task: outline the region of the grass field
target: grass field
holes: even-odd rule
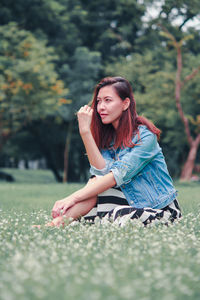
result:
[[[147,300],[151,299],[168,300],[200,299],[200,232],[199,215],[200,183],[183,184],[176,182],[176,187],[179,192],[179,200],[183,213],[183,219],[177,223],[168,227],[161,224],[153,225],[145,228],[138,222],[130,222],[124,227],[119,227],[113,224],[100,224],[98,219],[95,225],[86,225],[81,222],[62,228],[52,228],[32,229],[31,224],[43,224],[50,219],[50,212],[54,202],[81,187],[81,184],[57,184],[51,174],[45,171],[12,170],[12,174],[17,178],[15,183],[0,182],[0,300],[59,299],[81,299],[96,300],[107,299],[111,300],[126,299],[132,299]]]

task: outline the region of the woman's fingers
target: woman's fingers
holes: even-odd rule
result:
[[[55,218],[62,216],[67,212],[67,210],[75,204],[73,199],[65,199],[67,198],[60,200],[55,202],[55,203],[52,210],[52,217]]]
[[[85,112],[91,112],[92,110],[93,109],[89,106],[86,106],[85,110],[87,111]]]
[[[57,210],[52,210],[52,217],[55,218],[59,216],[60,215]]]
[[[56,201],[53,207],[52,212],[52,217],[55,218],[59,216],[60,216],[61,212],[61,209],[62,211],[64,205],[63,200],[58,200],[60,201]]]
[[[62,210],[62,215],[65,215],[68,209],[74,205],[70,204],[72,205],[69,204],[68,204],[64,205],[64,206]]]
[[[79,109],[78,113],[82,113],[87,112],[85,113],[90,112],[94,110],[90,107],[91,106],[86,105],[83,106]]]
[[[90,131],[90,128],[92,119],[93,109],[87,105],[86,105],[82,107],[81,107],[77,114],[78,119],[79,129],[81,135]]]

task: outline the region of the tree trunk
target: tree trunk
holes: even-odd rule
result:
[[[198,73],[200,70],[200,66],[193,70],[191,74],[187,75],[184,79],[185,80],[181,80],[182,70],[182,50],[181,48],[183,44],[184,40],[184,38],[178,42],[175,38],[166,28],[161,25],[161,26],[169,39],[170,39],[177,53],[176,59],[177,65],[176,75],[175,86],[175,94],[176,106],[179,114],[184,125],[185,132],[190,148],[188,156],[182,170],[180,180],[181,180],[185,181],[190,180],[194,166],[197,153],[198,147],[200,143],[200,135],[199,133],[194,141],[194,139],[191,134],[190,130],[189,121],[184,112],[181,103],[181,91],[185,84],[187,82],[194,78]]]
[[[5,134],[0,136],[0,152],[1,152],[3,148],[7,141],[8,140],[10,139],[12,135],[11,136],[11,132],[10,134],[6,134],[5,136]]]
[[[61,177],[52,158],[52,156],[49,150],[48,144],[47,146],[45,142],[43,142],[43,138],[40,135],[37,129],[36,130],[36,126],[30,126],[28,129],[36,139],[38,144],[39,144],[40,148],[42,152],[45,157],[49,167],[53,173],[55,177],[58,182],[62,182],[62,175]]]
[[[0,140],[0,152],[1,152],[3,148],[3,145]]]
[[[67,133],[66,138],[66,140],[64,152],[64,169],[63,178],[63,182],[67,182],[68,180],[68,171],[69,159],[69,155],[71,143],[72,130],[73,126],[73,122],[72,120],[69,124]]]
[[[15,180],[13,176],[7,173],[0,171],[0,179],[5,180],[9,182],[14,182]],[[11,135],[8,135],[4,136],[0,136],[0,152],[1,152],[4,146],[4,145],[7,141]]]
[[[189,153],[186,161],[183,167],[181,174],[180,180],[182,181],[186,181],[190,180],[195,165],[195,161],[198,149],[198,147],[200,143],[200,133],[195,140],[192,143],[190,147]]]

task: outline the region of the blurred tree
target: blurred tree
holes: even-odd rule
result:
[[[176,24],[178,32],[180,33],[182,29],[186,24],[186,23],[190,21],[195,17],[200,16],[200,4],[198,0],[181,0],[177,1],[171,0],[164,0],[161,5],[161,9],[158,18],[163,20],[163,24],[164,26],[164,21],[167,25],[171,24],[172,27],[174,23],[175,24]],[[157,1],[153,1],[153,3],[155,2],[159,2]],[[174,27],[175,31],[176,27]]]
[[[136,0],[99,0],[97,1],[81,0],[82,6],[87,13],[87,15],[81,25],[82,32],[84,33],[82,37],[84,46],[85,44],[90,49],[99,51],[101,53],[103,64],[116,58],[122,55],[127,55],[134,52],[135,42],[138,37],[138,33],[142,26],[141,18],[145,12],[145,6],[140,2]]]
[[[74,112],[83,104],[87,103],[91,98],[92,91],[95,84],[99,77],[104,76],[103,68],[100,68],[100,52],[103,57],[101,64],[113,59],[113,55],[117,57],[121,54],[126,54],[132,52],[134,41],[137,37],[137,31],[141,24],[140,17],[144,12],[145,8],[135,0],[133,1],[116,0],[112,1],[102,1],[62,0],[29,0],[25,1],[21,0],[17,1],[11,0],[6,1],[2,0],[0,4],[0,24],[6,24],[11,21],[16,21],[20,27],[30,31],[38,38],[48,40],[48,44],[54,47],[59,58],[56,62],[56,69],[65,83],[69,88],[69,92],[66,96],[73,101],[68,110],[68,104],[63,103],[62,110],[66,115],[63,119],[63,124],[67,131],[65,153],[65,175],[68,163],[68,155],[70,151],[72,129],[74,122]],[[78,147],[72,144],[73,151],[77,151]],[[63,180],[67,180],[66,175]],[[79,171],[82,172],[82,167]]]
[[[1,42],[0,47],[0,151],[8,139],[23,127],[29,126],[34,120],[41,120],[49,116],[54,114],[59,102],[63,102],[63,98],[61,98],[65,92],[62,80],[58,80],[58,76],[54,69],[54,61],[56,57],[52,48],[46,46],[46,42],[38,40],[29,32],[19,29],[15,23],[11,23],[0,27],[0,38]]]
[[[134,51],[135,41],[138,36],[138,32],[142,26],[141,18],[145,12],[145,6],[136,0],[97,0],[93,1],[83,0],[25,0],[27,1],[19,0],[1,0],[0,7],[0,24],[6,24],[11,21],[16,21],[22,27],[32,32],[36,35],[41,37],[43,36],[48,39],[48,43],[56,48],[56,51],[60,58],[58,65],[60,66],[66,62],[70,64],[71,60],[71,55],[73,55],[77,47],[83,46],[92,51],[100,51],[103,59],[102,62],[111,60],[120,55],[126,55]]]
[[[200,5],[199,0],[181,0],[177,1],[169,0],[160,1],[156,0],[97,0],[93,1],[85,0],[0,0],[0,24],[4,25],[12,21],[18,22],[20,30],[24,29],[29,31],[33,34],[37,41],[46,40],[46,45],[54,47],[58,59],[53,60],[57,72],[69,90],[60,103],[61,117],[51,116],[45,124],[37,119],[37,128],[45,127],[49,121],[52,125],[52,139],[61,136],[63,145],[60,149],[64,149],[65,138],[62,132],[67,131],[66,145],[71,145],[71,149],[65,147],[65,155],[70,155],[69,163],[70,172],[68,178],[73,174],[73,178],[78,178],[78,172],[71,171],[79,168],[79,163],[85,163],[86,159],[82,159],[80,153],[83,149],[75,123],[74,112],[91,98],[92,88],[85,88],[86,85],[95,86],[95,81],[106,75],[122,74],[133,82],[134,89],[139,110],[149,117],[156,121],[163,130],[162,143],[170,169],[177,176],[181,165],[189,148],[182,132],[184,128],[179,119],[174,104],[171,100],[174,96],[174,81],[176,69],[176,58],[173,53],[174,49],[172,45],[167,44],[166,39],[160,35],[160,23],[164,26],[173,34],[177,41],[183,39],[185,30],[195,38],[187,41],[188,51],[184,47],[183,58],[189,62],[183,69],[183,77],[190,73],[200,50],[199,33],[194,27],[186,28],[190,21],[199,15]],[[199,93],[197,76],[192,81],[188,81],[184,88],[181,101],[185,110],[190,116],[191,134],[195,135],[196,112],[199,108],[197,100],[192,106],[188,99],[196,99]],[[95,71],[95,60],[90,55],[95,52],[101,55],[101,68],[97,66],[98,72]],[[149,7],[158,5],[157,16],[148,17]],[[51,145],[52,150],[58,161],[60,160],[60,150]],[[93,67],[87,68],[88,56],[93,62]],[[80,168],[81,178],[85,178],[84,168]],[[45,145],[45,135],[41,140]],[[72,100],[71,104],[65,100]],[[84,78],[80,77],[84,74]]]
[[[142,19],[143,21],[136,43],[135,48],[137,52],[142,53],[148,48],[156,51],[160,48],[160,44],[164,45],[167,42],[159,35],[160,29],[160,24],[169,30],[169,32],[173,34],[175,38],[179,40],[183,38],[185,31],[189,34],[193,34],[194,38],[188,41],[188,48],[192,52],[197,55],[199,53],[200,49],[199,36],[199,31],[196,24],[200,17],[200,2],[197,0],[180,0],[176,1],[172,0],[165,0],[161,1],[157,0],[144,0],[144,4],[146,8],[145,15]]]
[[[90,51],[85,47],[78,47],[75,52],[72,58],[73,68],[65,64],[61,70],[61,72],[65,78],[70,78],[70,82],[68,84],[69,92],[66,96],[70,99],[65,101],[71,102],[71,104],[63,104],[60,110],[60,114],[64,120],[68,123],[68,128],[66,138],[64,156],[64,174],[63,181],[66,182],[68,177],[67,175],[68,171],[68,162],[70,149],[71,145],[72,134],[74,123],[77,127],[77,123],[75,123],[76,118],[75,114],[81,106],[87,104],[91,99],[92,93],[101,68],[101,57],[99,52]],[[77,145],[74,146],[77,147]]]
[[[200,1],[195,1],[181,0],[176,2],[169,0],[161,1],[149,1],[147,0],[143,2],[148,8],[143,19],[143,24],[135,42],[135,48],[136,53],[122,57],[112,64],[106,65],[106,75],[113,75],[120,74],[131,81],[134,88],[135,95],[139,112],[144,114],[155,122],[162,130],[162,136],[161,143],[165,153],[171,173],[176,176],[180,176],[180,167],[186,159],[186,154],[189,151],[186,138],[183,133],[185,127],[180,122],[176,110],[176,106],[171,99],[174,99],[174,83],[176,75],[176,57],[174,54],[174,47],[165,41],[167,39],[160,35],[160,25],[165,26],[174,36],[177,41],[184,39],[185,35],[192,34],[194,38],[187,40],[187,48],[183,47],[183,56],[184,68],[182,71],[183,78],[191,73],[193,74],[192,70],[199,60],[200,43],[198,43],[199,39],[199,32],[194,25],[190,27],[186,27],[192,19],[199,16],[200,8]],[[196,76],[192,81],[188,81],[184,86],[184,90],[181,97],[181,102],[188,118],[190,122],[191,133],[194,137],[197,133],[198,124],[199,101],[199,76]],[[151,6],[154,11],[157,4],[157,16],[151,16]]]
[[[181,95],[182,91],[187,83],[200,73],[200,56],[197,62],[197,66],[193,67],[193,70],[182,79],[183,75],[182,49],[185,42],[194,37],[187,35],[178,42],[173,35],[164,27],[163,35],[170,40],[170,44],[173,46],[176,51],[176,57],[177,65],[175,85],[175,94],[176,106],[179,114],[184,125],[185,132],[186,136],[190,149],[185,163],[184,164],[181,174],[181,180],[190,180],[195,164],[195,162],[200,142],[200,105],[198,105],[199,108],[196,112],[194,117],[194,110],[192,115],[184,113],[182,102],[181,104]],[[195,137],[194,138],[191,132],[191,127],[189,121],[196,127],[194,131],[196,132]],[[200,104],[199,98],[197,103]],[[194,103],[192,100],[192,104]],[[189,111],[191,112],[191,108]]]
[[[109,75],[118,75],[126,77],[132,84],[137,106],[138,113],[144,115],[154,121],[158,127],[162,129],[161,142],[170,171],[173,176],[180,176],[180,165],[183,164],[186,159],[186,154],[188,151],[187,141],[185,135],[183,134],[184,128],[177,113],[175,102],[171,100],[175,98],[174,91],[176,72],[176,65],[172,62],[176,61],[176,57],[174,55],[174,51],[166,51],[165,46],[162,47],[156,51],[147,50],[144,54],[134,54],[126,58],[122,58],[114,64],[109,64],[107,67],[107,71]],[[199,95],[200,79],[197,75],[192,81],[188,81],[181,98],[182,104],[186,113],[186,117],[189,116],[188,120],[193,120],[191,124],[191,133],[194,137],[199,129],[198,116],[200,109]],[[183,71],[183,76],[187,76],[187,74],[191,73],[195,62],[199,61],[199,55],[193,55],[185,49],[184,60],[187,64],[186,68]]]
[[[1,0],[0,5],[0,24],[4,25],[10,22],[15,21],[20,27],[32,32],[37,37],[46,39],[49,45],[53,45],[56,49],[57,54],[61,60],[57,61],[59,65],[69,57],[69,55],[72,55],[76,47],[81,44],[80,33],[77,29],[73,18],[79,15],[79,20],[83,14],[78,4],[79,1],[61,0],[22,0],[14,1],[16,0]]]

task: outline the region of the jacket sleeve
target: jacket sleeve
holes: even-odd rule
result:
[[[161,150],[157,142],[157,138],[155,134],[146,129],[140,133],[140,138],[137,143],[133,148],[130,148],[126,151],[122,151],[121,156],[119,152],[118,158],[110,167],[110,171],[112,171],[115,179],[118,186],[120,186],[125,183],[127,183],[143,169],[158,153]]]
[[[98,169],[91,165],[90,166],[90,171],[91,175],[99,176],[103,176],[107,174],[111,171],[111,167],[112,167],[114,160],[110,157],[112,156],[108,156],[108,152],[106,152],[107,154],[105,157],[104,152],[103,150],[101,153],[105,161],[106,165],[103,169]]]

